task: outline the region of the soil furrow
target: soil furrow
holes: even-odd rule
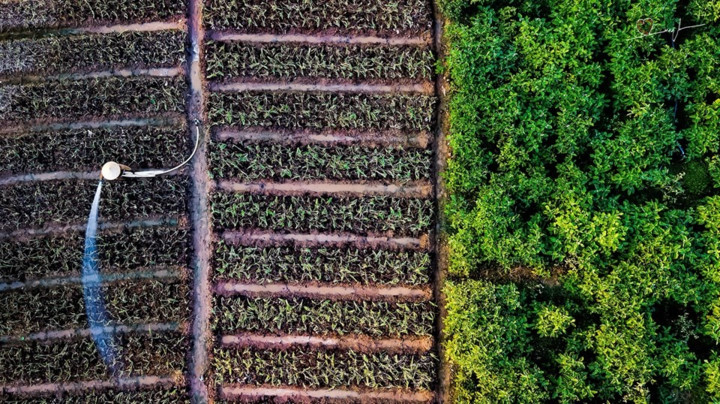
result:
[[[421,132],[408,134],[397,131],[376,131],[368,132],[346,131],[308,131],[304,130],[298,131],[258,129],[244,129],[220,128],[215,131],[214,137],[219,141],[233,140],[255,142],[274,142],[284,144],[295,144],[306,145],[310,144],[343,145],[384,146],[401,146],[426,149],[432,142],[432,135],[427,132]]]
[[[23,182],[41,181],[62,180],[72,180],[76,179],[87,180],[100,179],[100,171],[87,172],[57,171],[59,172],[51,172],[35,174],[15,175],[8,175],[0,177],[0,186],[11,185]]]
[[[395,353],[424,353],[433,348],[433,337],[409,337],[402,339],[378,339],[360,335],[351,335],[335,337],[324,337],[304,335],[268,335],[244,333],[235,335],[225,335],[220,339],[223,346],[251,347],[259,349],[282,349],[299,345],[309,346],[314,348],[352,350],[358,352],[368,352],[385,351]]]
[[[228,31],[211,31],[208,36],[211,40],[228,42],[232,41],[254,43],[278,43],[335,44],[389,45],[398,46],[430,46],[432,42],[432,38],[428,35],[412,36],[400,36],[394,37],[358,35],[330,35],[319,33],[313,33],[303,34],[299,33],[289,34],[257,33],[258,34],[239,33],[235,33]]]
[[[361,236],[345,233],[297,233],[283,234],[251,229],[233,231],[225,231],[222,235],[223,239],[232,244],[252,246],[277,246],[281,245],[314,246],[345,246],[349,245],[360,248],[370,247],[375,248],[421,250],[428,250],[430,246],[429,235],[423,235],[417,238],[407,237],[398,238],[378,236]]]
[[[80,337],[87,337],[99,333],[117,334],[128,333],[154,333],[166,331],[179,331],[186,333],[189,326],[187,323],[151,323],[149,324],[123,325],[114,326],[98,327],[86,329],[71,329],[55,331],[40,332],[22,336],[4,336],[0,337],[0,344],[15,343],[21,343],[25,341],[42,341]]]
[[[434,84],[431,82],[422,82],[411,84],[392,84],[388,82],[381,84],[359,83],[349,82],[335,82],[328,80],[309,82],[280,82],[272,82],[252,80],[236,80],[224,82],[210,82],[209,87],[210,91],[217,92],[269,91],[288,92],[311,92],[344,93],[387,94],[421,94],[430,95],[434,94]]]
[[[384,195],[389,196],[427,199],[432,196],[432,185],[425,181],[414,181],[402,184],[387,184],[379,182],[367,182],[363,181],[353,182],[321,181],[264,182],[260,181],[248,183],[242,183],[223,180],[218,183],[218,188],[224,191],[254,194],[271,195],[340,195],[357,196]]]
[[[8,125],[0,128],[0,135],[5,136],[22,135],[28,132],[68,129],[90,129],[119,127],[138,126],[179,126],[184,122],[184,118],[183,114],[170,113],[157,117],[149,118],[105,120],[78,121],[31,125],[22,124],[18,125]]]
[[[331,402],[375,402],[392,403],[396,402],[433,403],[434,396],[431,391],[423,390],[416,391],[406,390],[356,390],[334,389],[308,389],[293,387],[261,386],[224,385],[220,387],[220,396],[227,400],[256,400],[264,398],[271,398],[283,401],[291,400]]]
[[[227,296],[238,295],[253,297],[302,297],[314,299],[325,299],[334,301],[341,300],[402,301],[416,302],[432,299],[432,290],[428,287],[409,287],[395,286],[387,287],[358,285],[350,286],[307,284],[252,284],[233,282],[218,282],[214,289],[216,294]]]
[[[24,239],[42,235],[61,235],[67,233],[84,231],[86,227],[86,223],[65,224],[54,224],[48,224],[41,228],[25,228],[16,230],[9,232],[0,232],[0,239],[12,238],[13,239]],[[171,226],[177,226],[187,222],[187,218],[183,216],[178,216],[174,217],[153,217],[121,223],[116,222],[102,223],[98,225],[98,230],[112,230],[125,228]]]
[[[100,26],[79,27],[67,30],[67,32],[75,34],[86,33],[108,34],[113,33],[138,32],[149,32],[169,30],[185,30],[187,26],[187,22],[184,18],[173,21],[161,21],[133,24],[123,24]]]
[[[78,276],[58,277],[25,281],[4,282],[0,284],[0,292],[11,290],[20,289],[40,288],[51,287],[73,284],[98,283],[107,283],[128,280],[153,279],[186,278],[187,274],[186,269],[182,267],[170,268],[151,271],[138,271],[122,273],[107,273],[86,277]]]
[[[21,394],[24,396],[29,396],[53,394],[63,392],[72,392],[101,390],[115,388],[126,390],[131,390],[139,388],[167,386],[165,387],[178,386],[182,383],[182,376],[178,375],[170,376],[151,376],[129,377],[120,378],[113,380],[97,380],[66,383],[54,383],[0,386],[0,391],[10,394]]]
[[[8,77],[3,77],[3,83],[15,84],[28,83],[39,83],[51,80],[63,81],[64,80],[81,80],[105,78],[118,77],[171,77],[184,75],[185,69],[181,66],[168,68],[130,69],[116,69],[101,71],[81,73],[63,74],[57,74],[45,76],[31,75],[27,75]]]

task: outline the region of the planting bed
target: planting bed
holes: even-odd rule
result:
[[[310,401],[303,392],[312,392],[314,402],[337,401],[333,389],[387,401],[435,401],[438,384],[437,307],[433,299],[435,257],[434,144],[438,100],[433,94],[436,51],[431,47],[432,3],[424,0],[373,1],[335,0],[326,2],[288,1],[161,0],[139,1],[15,0],[0,4],[0,218],[0,402],[210,403],[228,401],[281,402]],[[104,162],[113,161],[135,168],[170,168],[183,161],[194,147],[196,130],[200,134],[198,150],[189,167],[157,178],[102,181],[96,244],[100,276],[88,275],[83,265],[86,221]],[[91,329],[92,305],[101,301],[88,292],[99,294],[108,316]],[[112,364],[103,361],[105,336],[117,354]],[[225,393],[233,389],[250,389],[247,398]]]

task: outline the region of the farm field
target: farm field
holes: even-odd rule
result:
[[[436,280],[438,97],[435,90],[437,53],[434,6],[426,0],[376,1],[130,0],[15,0],[0,3],[0,220],[0,401],[17,403],[400,402],[442,401]],[[111,160],[136,169],[173,167],[190,156],[198,134],[198,149],[186,167],[161,177],[102,181],[97,246],[100,276],[84,275],[85,229],[103,164]]]

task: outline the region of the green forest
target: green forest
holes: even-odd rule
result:
[[[446,356],[451,363],[453,401],[460,403],[622,402],[683,403],[720,402],[720,81],[720,0],[445,0],[439,2],[445,17],[445,58],[439,70],[449,78],[449,162],[444,177],[449,195],[445,208],[449,245],[449,274],[444,289],[447,297]]]

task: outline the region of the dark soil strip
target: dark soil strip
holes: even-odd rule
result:
[[[118,126],[109,128],[63,129],[28,132],[13,136],[0,137],[0,161],[4,162],[0,167],[0,175],[23,173],[46,173],[60,171],[56,176],[68,176],[74,173],[60,174],[67,171],[98,170],[91,179],[99,179],[99,171],[104,162],[115,161],[127,165],[134,169],[165,167],[171,167],[183,161],[191,147],[190,140],[186,135],[187,131],[184,126],[166,127],[140,126]],[[45,180],[53,178],[51,174],[29,175],[13,177],[16,179]],[[4,185],[10,178],[0,178],[0,185]]]
[[[234,140],[238,142],[249,143],[272,142],[285,145],[297,144],[302,145],[359,145],[367,147],[391,147],[395,146],[426,149],[432,141],[432,136],[428,132],[408,133],[393,130],[364,132],[350,130],[346,131],[319,131],[300,130],[296,131],[277,129],[236,129],[225,127],[216,130],[215,137],[218,141]]]
[[[185,334],[188,327],[188,323],[152,323],[148,324],[128,325],[111,326],[88,329],[71,329],[56,331],[52,331],[35,333],[23,336],[8,336],[0,337],[0,344],[18,344],[24,341],[43,341],[61,339],[70,339],[80,337],[88,337],[95,333],[119,334],[128,333],[152,333],[174,331],[181,332]]]
[[[131,280],[156,279],[155,280],[180,278],[184,279],[188,277],[185,268],[167,268],[161,269],[157,268],[149,268],[135,272],[114,273],[103,270],[104,273],[100,276],[96,275],[87,277],[75,276],[39,279],[23,281],[12,280],[4,283],[0,283],[0,292],[2,292],[19,289],[25,289],[44,288],[78,284],[85,282],[93,283],[106,282],[113,282]]]
[[[265,248],[236,246],[221,240],[215,244],[213,262],[213,281],[233,281],[263,283],[289,283],[315,280],[327,284],[342,283],[377,284],[382,285],[424,285],[430,283],[431,258],[429,253],[417,251],[395,251],[376,249],[338,248],[316,247],[312,248],[272,247]]]
[[[41,228],[24,228],[8,232],[0,232],[0,240],[4,240],[8,239],[18,241],[30,240],[35,237],[42,236],[55,236],[81,232],[87,228],[86,223],[79,224],[48,224]],[[162,217],[156,216],[143,219],[120,223],[116,222],[104,223],[99,224],[98,228],[101,230],[113,230],[137,228],[151,228],[153,227],[186,225],[188,221],[186,217],[182,216],[168,217],[164,216]]]
[[[290,180],[344,180],[363,181],[405,182],[431,179],[432,150],[407,149],[400,147],[370,147],[335,145],[331,146],[319,145],[285,145],[268,142],[249,143],[235,140],[220,143],[215,142],[210,145],[210,166],[214,178],[226,178],[244,181],[261,180],[285,181]]]
[[[40,397],[46,397],[44,403],[87,403],[92,402],[103,403],[107,402],[120,403],[136,403],[140,402],[167,403],[183,402],[183,398],[174,387],[180,385],[182,379],[177,375],[171,376],[151,376],[125,377],[112,380],[94,380],[71,383],[49,383],[30,385],[17,385],[4,387],[0,386],[0,391],[4,390],[7,399],[14,403],[38,403]],[[166,396],[174,401],[162,400]],[[149,389],[168,389],[166,390],[147,390]],[[145,401],[146,397],[152,401]]]
[[[275,386],[222,385],[220,389],[220,395],[223,399],[233,402],[254,402],[260,400],[273,400],[270,402],[311,402],[334,403],[434,403],[434,394],[430,391],[390,390],[362,390],[330,389],[311,389],[288,386]]]
[[[181,65],[184,61],[184,33],[179,31],[165,31],[163,32],[131,32],[123,34],[56,36],[35,39],[27,38],[10,41],[0,42],[0,77],[41,75],[45,77],[61,74],[77,74],[106,71],[170,68]]]
[[[190,361],[189,380],[192,403],[205,404],[212,399],[207,383],[211,383],[213,378],[210,374],[209,352],[213,344],[213,336],[210,330],[210,319],[212,307],[212,294],[209,280],[211,264],[211,230],[209,206],[210,183],[208,177],[207,146],[209,139],[207,127],[201,123],[206,122],[205,103],[205,92],[201,62],[204,58],[203,0],[189,0],[188,23],[190,46],[187,63],[190,67],[188,80],[191,86],[187,109],[189,120],[195,122],[190,132],[198,130],[203,139],[192,162],[192,179],[191,218],[193,230],[193,246],[194,252],[192,263],[194,284],[193,285],[193,303],[192,348]],[[199,129],[194,126],[200,124]]]
[[[237,79],[230,82],[211,82],[209,86],[210,91],[221,92],[245,92],[249,91],[264,92],[310,92],[343,93],[386,94],[434,94],[433,82],[424,82],[404,84],[398,84],[389,82],[379,83],[356,83],[348,81],[310,80],[297,79],[292,82],[276,82],[260,81],[253,79]]]
[[[34,228],[55,223],[85,223],[90,202],[98,181],[88,181],[49,181],[0,187],[0,216],[3,220],[0,224],[0,230],[9,231],[25,228]],[[185,199],[187,182],[185,178],[178,176],[173,176],[142,182],[119,181],[106,184],[103,191],[100,213],[101,220],[114,222],[137,219],[144,219],[154,215],[178,215],[186,211]]]
[[[414,46],[383,46],[339,44],[296,44],[278,43],[264,44],[240,42],[210,42],[207,47],[207,78],[225,80],[236,78],[274,79],[279,80],[286,79],[296,83],[313,83],[306,80],[313,79],[348,80],[348,84],[361,79],[363,83],[386,84],[415,82],[433,79],[434,55],[430,49]]]
[[[83,286],[78,284],[46,288],[13,290],[0,292],[0,307],[4,307],[0,314],[0,336],[18,336],[45,331],[54,331],[72,328],[84,328],[87,323],[85,304],[83,296]],[[105,283],[100,286],[110,321],[107,325],[186,321],[191,313],[185,303],[190,295],[185,281],[173,279],[163,280],[154,279],[138,281],[121,281],[109,284]]]
[[[14,31],[41,28],[56,28],[77,27],[85,25],[102,25],[122,23],[136,23],[150,21],[167,21],[171,19],[180,19],[184,14],[184,0],[153,0],[149,2],[139,2],[135,0],[117,0],[113,1],[99,0],[87,0],[80,2],[73,0],[18,0],[0,3],[0,33]]]
[[[360,236],[355,234],[341,233],[292,233],[286,234],[276,233],[255,229],[243,229],[236,231],[227,231],[222,234],[223,239],[233,244],[248,246],[277,246],[288,245],[300,247],[343,247],[352,246],[358,248],[379,248],[393,250],[428,250],[430,246],[430,240],[427,234],[422,235],[417,238],[408,237]]]
[[[323,195],[356,197],[369,196],[389,196],[401,198],[415,198],[426,199],[432,197],[432,185],[428,182],[423,181],[395,184],[389,184],[378,182],[342,182],[320,181],[315,182],[305,181],[277,182],[262,182],[242,183],[224,180],[219,182],[218,188],[223,191],[259,195],[296,196],[307,195]]]
[[[139,228],[110,228],[101,232],[97,238],[98,258],[102,265],[102,274],[115,275],[162,267],[184,268],[189,266],[189,233],[187,229],[175,227],[155,227]],[[25,240],[14,240],[10,239],[0,240],[0,282],[8,282],[14,280],[25,282],[51,277],[80,276],[84,239],[83,233],[79,231],[67,234],[57,234],[32,238]]]
[[[365,34],[351,35],[331,35],[323,32],[286,34],[262,33],[251,34],[243,33],[236,33],[224,31],[214,31],[210,33],[210,38],[215,41],[255,43],[259,44],[276,43],[305,44],[345,44],[368,45],[407,46],[429,46],[432,41],[431,36],[423,34],[415,36],[370,36]]]
[[[247,347],[258,349],[271,349],[280,350],[298,346],[304,346],[316,349],[345,350],[351,350],[358,352],[371,353],[381,351],[393,353],[412,353],[419,354],[428,352],[433,346],[432,337],[414,337],[402,339],[375,339],[365,336],[352,335],[337,337],[323,337],[303,335],[268,335],[243,333],[236,335],[226,335],[221,338],[222,345],[242,348]]]
[[[293,348],[285,350],[259,350],[248,348],[216,348],[213,359],[215,366],[217,383],[246,383],[260,386],[271,383],[275,385],[284,384],[308,388],[345,388],[349,386],[368,387],[383,389],[403,388],[414,389],[429,389],[434,387],[436,377],[435,373],[437,360],[433,354],[412,355],[403,355],[380,352],[369,354],[341,350],[329,351],[304,348]]]
[[[361,235],[385,234],[392,237],[399,235],[418,237],[430,230],[434,214],[434,201],[425,199],[414,199],[379,196],[360,198],[347,197],[287,196],[269,196],[219,192],[211,195],[211,203],[215,228],[219,230],[249,228],[258,228],[287,233],[317,231],[340,232],[350,232]]]
[[[393,95],[281,92],[242,92],[238,93],[211,93],[209,99],[209,117],[213,125],[277,128],[294,130],[301,129],[352,129],[365,131],[376,130],[431,131],[434,126],[435,120],[435,97],[420,95]]]
[[[395,34],[399,31],[406,34],[415,35],[428,31],[431,27],[431,6],[428,0],[413,0],[393,1],[375,0],[358,2],[351,0],[315,1],[297,0],[244,0],[238,1],[206,0],[205,20],[209,29],[234,29],[247,33],[264,32],[291,33],[295,30],[326,30],[333,29],[346,34],[373,31],[385,34]]]
[[[82,336],[81,338],[47,341],[26,341],[19,344],[0,345],[0,381],[7,392],[10,385],[22,386],[33,384],[79,382],[110,378],[111,374],[96,348],[92,338]],[[187,350],[187,338],[178,332],[163,332],[161,333],[134,333],[117,335],[114,340],[117,345],[118,359],[124,364],[114,376],[121,377],[181,375],[185,367],[185,354]]]
[[[94,120],[99,118],[112,119],[123,117],[148,118],[166,113],[185,111],[184,101],[186,84],[182,77],[167,78],[147,77],[117,78],[119,77],[71,81],[54,81],[22,85],[0,85],[0,121],[3,125],[32,124],[40,124],[48,122],[64,122],[78,120]]]
[[[350,335],[364,335],[376,338],[404,338],[414,336],[430,336],[434,333],[435,309],[433,302],[398,302],[351,300],[336,300],[308,298],[222,296],[216,298],[216,307],[218,312],[223,314],[214,318],[214,328],[216,333],[230,335],[244,332],[276,335],[295,334],[331,337]]]
[[[370,287],[361,285],[353,286],[306,284],[248,284],[229,282],[220,282],[215,287],[215,293],[227,296],[239,295],[253,297],[300,297],[316,299],[339,300],[351,300],[360,301],[364,300],[379,301],[428,301],[432,296],[431,288],[389,287]]]

